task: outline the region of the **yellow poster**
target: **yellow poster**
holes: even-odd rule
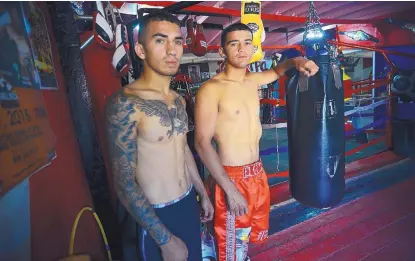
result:
[[[48,165],[56,157],[55,148],[56,139],[50,127],[48,118],[41,91],[39,89],[39,81],[35,70],[31,48],[28,39],[20,3],[7,2],[0,4],[0,51],[0,105],[0,196],[4,195],[17,184],[40,169]]]

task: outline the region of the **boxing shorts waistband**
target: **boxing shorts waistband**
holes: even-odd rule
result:
[[[265,172],[263,168],[261,158],[257,161],[246,165],[240,166],[223,166],[225,170],[228,174],[231,179],[246,179],[250,178],[255,177]]]
[[[189,195],[193,188],[193,184],[191,184],[189,188],[183,195],[178,198],[168,202],[167,203],[155,204],[152,205],[153,208],[163,208],[169,206],[178,202],[185,198],[185,197]]]

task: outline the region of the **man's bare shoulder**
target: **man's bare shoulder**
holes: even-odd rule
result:
[[[106,103],[106,109],[108,109],[113,106],[125,103],[126,100],[128,100],[128,96],[126,94],[124,90],[125,87],[124,87],[120,89],[111,94],[110,98],[109,96]]]
[[[257,88],[260,86],[257,82],[259,77],[260,78],[263,77],[262,72],[249,72],[245,74],[244,83],[247,86]]]
[[[125,118],[129,118],[131,120],[138,117],[137,108],[140,104],[141,98],[135,95],[129,93],[125,91],[125,86],[112,94],[108,99],[105,105],[105,117],[109,120],[113,119],[113,120]]]
[[[223,78],[218,75],[214,77],[208,80],[202,84],[198,91],[198,93],[201,92],[207,94],[213,95],[217,95],[221,93],[223,89],[224,85],[228,84],[223,79]]]
[[[124,96],[124,88],[121,88],[110,95],[107,100],[105,106],[105,110],[106,112],[114,106],[118,104],[122,103],[120,98]]]
[[[245,80],[253,80],[256,76],[257,75],[259,74],[255,72],[247,72],[245,75]]]
[[[126,105],[124,106],[138,105],[145,102],[147,100],[151,100],[155,99],[155,92],[145,84],[137,80],[123,87],[112,94],[107,101],[106,105],[108,107],[116,105]]]
[[[213,78],[210,80],[206,82],[211,84],[209,85],[215,87],[221,91],[228,86],[234,86],[238,84],[239,84],[232,80],[229,80],[226,75],[223,72],[218,74]],[[249,86],[255,88],[259,87],[258,86],[255,81],[255,77],[254,74],[256,73],[249,73],[249,72],[245,74],[244,79],[244,84],[245,86]]]
[[[219,95],[219,91],[220,91],[218,87],[219,85],[215,82],[216,81],[212,79],[208,81],[207,81],[201,85],[196,94],[196,102],[202,98],[205,99],[213,99]]]

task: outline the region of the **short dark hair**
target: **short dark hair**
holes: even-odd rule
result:
[[[139,23],[138,40],[140,43],[144,43],[142,41],[144,37],[146,29],[151,22],[163,21],[167,21],[168,22],[173,23],[179,26],[179,28],[181,27],[181,23],[179,19],[174,15],[168,12],[164,11],[159,11],[147,15],[141,18]]]
[[[224,48],[226,44],[226,38],[228,33],[235,31],[248,31],[252,34],[253,34],[252,30],[245,24],[241,23],[234,23],[227,27],[222,31],[221,38],[221,46]]]

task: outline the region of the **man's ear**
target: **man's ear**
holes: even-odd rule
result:
[[[135,49],[136,54],[140,59],[144,60],[145,58],[145,54],[143,45],[137,42],[135,45],[134,49]]]
[[[226,59],[225,49],[224,51],[223,47],[219,47],[219,51],[218,49],[219,53],[219,54],[222,58]]]

